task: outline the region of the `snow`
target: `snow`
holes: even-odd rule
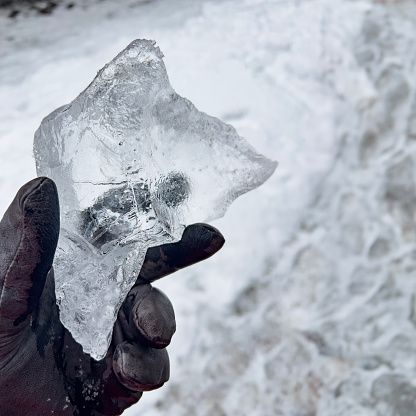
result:
[[[275,174],[263,186],[235,201],[223,219],[212,222],[228,240],[222,251],[209,260],[158,282],[173,302],[179,327],[170,347],[171,379],[162,389],[148,394],[125,415],[233,415],[406,416],[416,414],[416,332],[414,275],[416,268],[414,205],[416,201],[415,56],[416,8],[412,2],[378,3],[361,0],[315,0],[165,1],[141,2],[123,1],[101,2],[84,8],[58,9],[52,15],[0,21],[0,136],[2,212],[20,185],[36,175],[31,154],[33,134],[43,117],[78,94],[106,62],[134,38],[154,38],[163,51],[170,80],[178,93],[190,99],[197,108],[234,125],[240,135],[268,157],[281,162]]]

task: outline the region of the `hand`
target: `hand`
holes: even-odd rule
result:
[[[186,228],[181,241],[149,249],[138,279],[121,308],[114,328],[112,342],[105,358],[99,361],[92,359],[72,337],[69,331],[61,324],[55,297],[52,264],[59,233],[59,203],[55,185],[49,178],[37,178],[24,185],[19,191],[0,223],[0,415],[15,416],[75,415],[79,416],[104,415],[120,415],[125,409],[138,401],[143,391],[155,389],[163,385],[169,378],[169,359],[165,349],[175,330],[175,320],[172,305],[163,293],[149,284],[155,280],[187,266],[210,257],[222,247],[224,239],[218,231],[206,224],[196,224]]]

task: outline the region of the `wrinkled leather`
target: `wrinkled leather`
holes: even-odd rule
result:
[[[83,352],[82,348],[60,322],[56,302],[52,264],[59,233],[59,202],[55,184],[49,178],[37,178],[24,185],[19,191],[0,223],[0,415],[15,416],[75,415],[80,416],[120,415],[125,409],[138,401],[143,392],[160,387],[169,379],[169,359],[165,348],[170,342],[176,328],[174,312],[171,303],[163,293],[149,284],[153,281],[184,267],[209,257],[221,248],[224,242],[222,235],[214,228],[204,224],[196,224],[187,228],[180,242],[149,249],[140,275],[121,308],[114,328],[112,342],[105,358],[97,362]]]

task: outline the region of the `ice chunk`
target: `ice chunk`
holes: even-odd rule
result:
[[[38,175],[51,177],[57,183],[61,204],[61,233],[54,265],[57,297],[62,322],[70,330],[74,337],[93,358],[100,359],[105,355],[111,339],[112,329],[119,307],[138,276],[147,248],[180,239],[185,225],[195,222],[208,221],[223,215],[231,202],[240,195],[262,184],[275,171],[276,163],[260,155],[243,139],[238,136],[234,128],[197,110],[191,102],[175,93],[170,84],[163,61],[163,55],[153,41],[136,40],[101,70],[91,84],[71,104],[61,107],[45,118],[35,135],[34,151]]]

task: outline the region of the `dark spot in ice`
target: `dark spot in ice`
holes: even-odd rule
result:
[[[151,209],[150,193],[148,185],[144,182],[130,185],[124,185],[103,193],[103,195],[96,199],[93,205],[81,213],[81,219],[80,230],[82,235],[95,247],[100,248],[105,244],[119,239],[131,233],[132,229],[132,221],[135,220],[137,212],[141,212],[148,213]]]
[[[172,207],[176,207],[182,203],[188,198],[190,191],[190,185],[188,180],[184,174],[179,172],[172,172],[159,183],[157,194],[158,199],[164,202],[167,206]]]

